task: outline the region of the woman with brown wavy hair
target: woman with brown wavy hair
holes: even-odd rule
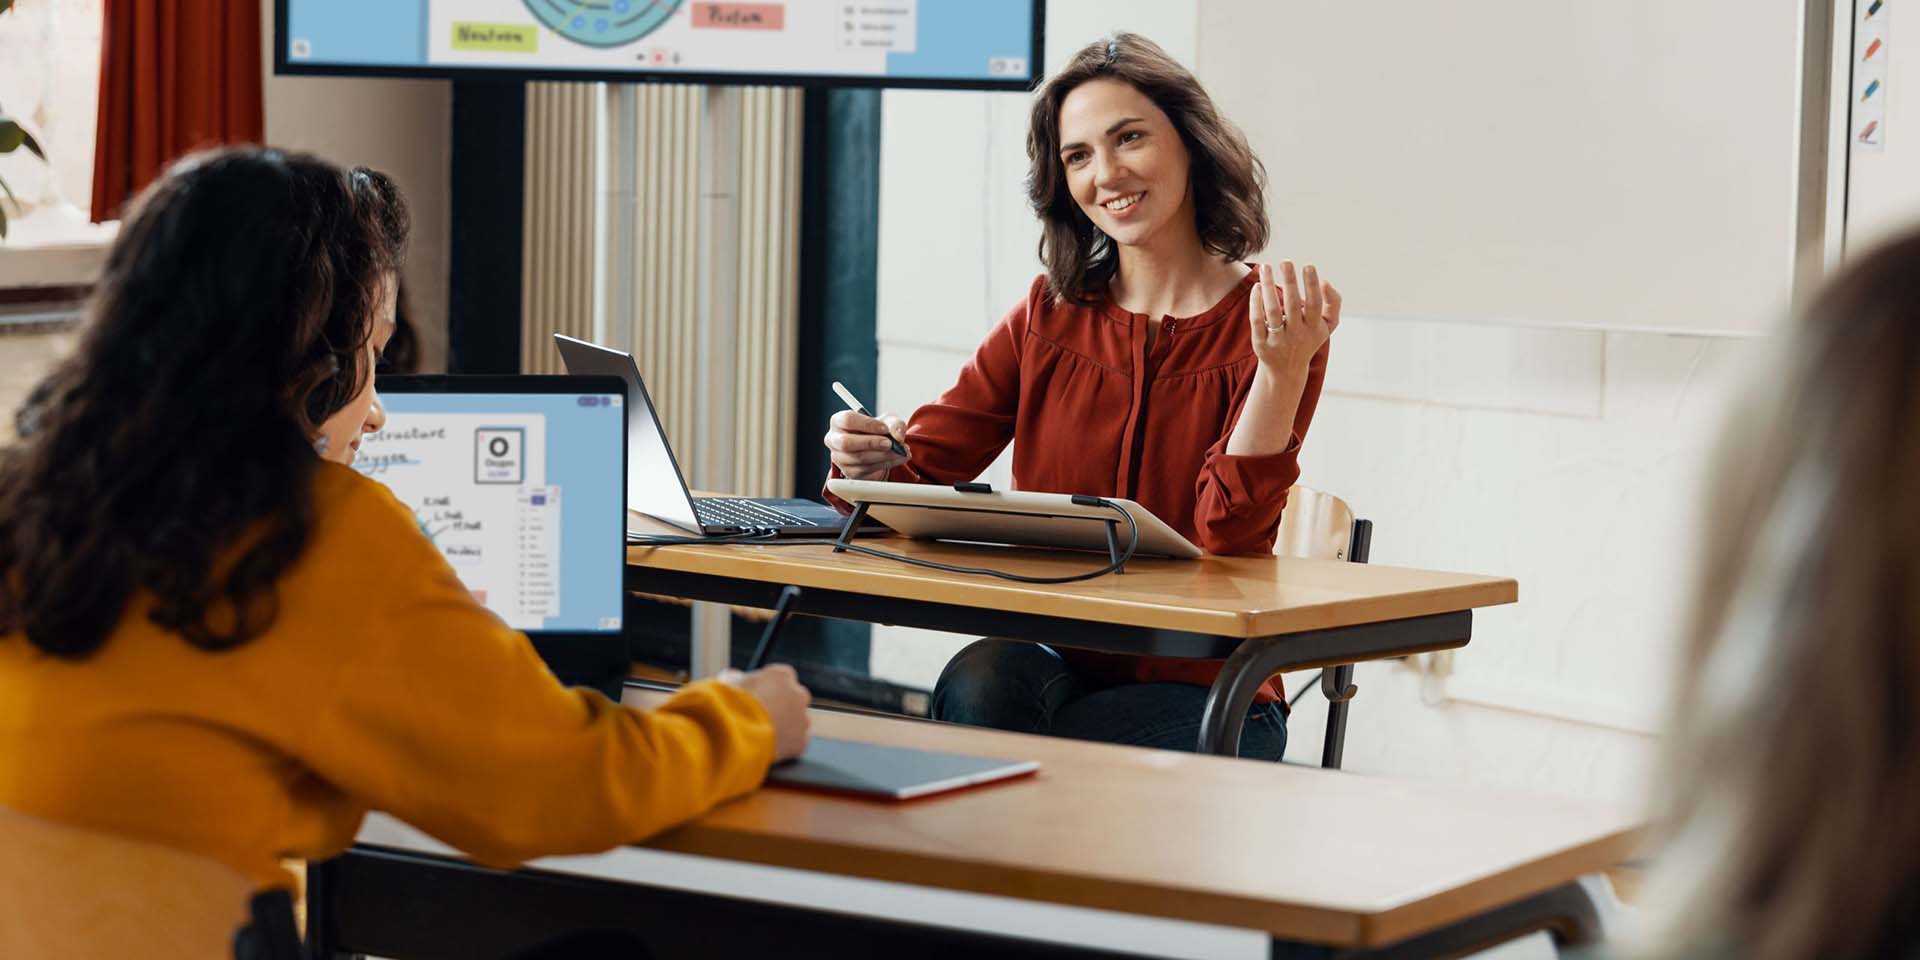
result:
[[[1698,599],[1687,634],[1666,773],[1661,862],[1643,898],[1649,915],[1642,956],[1779,959],[1808,957],[1912,957],[1920,954],[1920,232],[1861,258],[1819,295],[1774,348],[1775,356],[1724,442],[1714,473]]]
[[[1213,554],[1269,552],[1322,384],[1329,336],[1339,322],[1340,294],[1311,267],[1253,268],[1241,261],[1268,242],[1261,163],[1190,73],[1142,36],[1121,33],[1083,48],[1040,90],[1032,106],[1028,138],[1029,200],[1044,229],[1038,252],[1047,269],[982,344],[953,387],[907,421],[840,412],[825,439],[837,476],[945,484],[974,479],[1011,441],[1016,488],[1132,498]],[[988,638],[968,646],[949,663],[936,688],[933,713],[941,719],[1064,736],[1192,750],[1203,703],[1219,663],[1102,655]],[[1278,760],[1285,747],[1285,719],[1277,685],[1264,687],[1242,737],[1242,755]],[[907,454],[893,454],[890,440],[903,441]]]
[[[650,713],[559,685],[523,636],[478,605],[399,500],[350,467],[360,436],[383,423],[373,371],[394,330],[395,282],[408,227],[403,201],[384,175],[252,147],[201,155],[179,162],[134,202],[108,255],[76,353],[52,372],[18,413],[19,443],[0,451],[0,805],[38,817],[183,848],[228,864],[265,887],[290,885],[281,857],[326,858],[346,848],[368,808],[384,809],[490,864],[612,847],[675,824],[758,785],[772,762],[805,744],[805,692],[785,669],[690,686]]]

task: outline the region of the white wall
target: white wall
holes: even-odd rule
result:
[[[1758,339],[1517,327],[1476,315],[1445,322],[1355,318],[1336,335],[1326,394],[1303,455],[1304,482],[1342,495],[1376,524],[1373,561],[1516,576],[1521,603],[1477,615],[1473,645],[1451,657],[1451,676],[1437,677],[1392,664],[1361,665],[1347,748],[1347,768],[1364,772],[1503,785],[1544,793],[1631,802],[1640,798],[1655,747],[1679,614],[1691,569],[1697,477],[1718,421],[1722,391],[1761,347]],[[905,414],[950,384],[960,363],[1040,269],[1033,250],[1038,231],[1023,201],[1025,96],[888,91],[883,102],[879,304],[880,404]],[[1195,51],[1199,1],[1105,3],[1061,0],[1049,4],[1047,66],[1113,26],[1152,36],[1207,80],[1205,50]],[[874,673],[930,687],[947,657],[969,638],[877,627]],[[1314,692],[1295,715],[1288,758],[1317,763],[1324,708]],[[1445,656],[1418,661],[1420,669],[1449,669]],[[1742,317],[1729,326],[1767,326],[1771,318]],[[1364,189],[1364,185],[1328,183],[1328,192]],[[1348,301],[1365,303],[1366,290],[1348,289]],[[1285,255],[1312,258],[1308,242]],[[988,475],[1006,483],[1004,462]]]
[[[1326,394],[1303,459],[1305,483],[1338,492],[1376,523],[1373,562],[1511,575],[1520,581],[1520,604],[1476,613],[1474,643],[1456,655],[1420,661],[1426,668],[1451,666],[1452,676],[1423,685],[1405,668],[1363,664],[1348,747],[1349,768],[1524,787],[1552,793],[1629,801],[1639,798],[1668,692],[1668,672],[1692,569],[1701,468],[1719,424],[1724,390],[1763,346],[1754,340],[1361,321],[1339,333]],[[1316,696],[1293,727],[1296,747],[1310,748],[1320,731]]]
[[[451,87],[448,81],[374,78],[280,77],[272,74],[272,0],[262,0],[265,135],[268,145],[311,152],[338,164],[369,166],[393,176],[411,206],[414,233],[404,274],[413,315],[419,322],[426,369],[438,369],[445,356],[450,209],[449,180],[451,116]]]

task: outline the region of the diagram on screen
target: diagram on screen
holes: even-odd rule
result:
[[[548,618],[560,616],[560,576],[563,490],[546,479],[546,420],[542,415],[450,414],[390,415],[387,427],[364,438],[355,469],[386,484],[403,504],[412,509],[419,528],[443,555],[474,597],[516,629],[540,629]]]
[[[633,43],[649,35],[667,22],[685,0],[525,0],[526,6],[541,23],[567,39],[590,47],[616,47]]]
[[[689,82],[730,85],[765,77],[782,84],[799,79],[862,79],[888,86],[979,86],[1015,90],[1034,78],[1044,4],[1037,0],[278,0],[285,19],[276,25],[276,60],[290,72],[361,73],[365,68],[436,76],[444,70],[498,70],[547,74],[574,70],[606,76],[582,78],[605,80],[624,74],[685,74]]]
[[[984,77],[1024,72],[1028,32],[1008,33],[980,25],[956,35],[957,24],[941,35],[968,47],[964,56],[934,45],[921,56],[922,0],[804,0],[426,0],[422,52],[428,63],[461,67],[516,65],[544,69],[646,70],[675,72],[736,71],[773,74],[875,76],[965,62]],[[974,9],[978,0],[944,0],[943,17],[973,25],[965,11]]]

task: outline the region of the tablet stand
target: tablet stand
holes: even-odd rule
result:
[[[833,548],[833,552],[838,553],[844,552],[854,536],[855,532],[866,518],[869,507],[867,502],[862,501],[855,504],[853,512],[849,516]]]
[[[1118,543],[1118,521],[1112,520],[1105,520],[1105,525],[1110,562],[1115,568],[1113,572],[1117,574],[1124,574],[1125,570],[1121,558],[1121,549]]]

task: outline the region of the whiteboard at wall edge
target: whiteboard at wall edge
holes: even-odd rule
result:
[[[1762,327],[1789,296],[1795,261],[1797,102],[1801,4],[1787,0],[1706,0],[1691,5],[1635,0],[1604,4],[1530,4],[1517,0],[1472,4],[1402,4],[1385,17],[1372,5],[1323,2],[1277,5],[1250,0],[1199,3],[1197,75],[1269,167],[1268,209],[1276,234],[1267,256],[1315,261],[1357,307],[1388,315],[1423,312],[1566,317],[1590,326],[1699,332]],[[1276,59],[1247,36],[1285,35],[1336,38]],[[1713,34],[1737,23],[1739,39],[1704,59],[1694,38]]]

